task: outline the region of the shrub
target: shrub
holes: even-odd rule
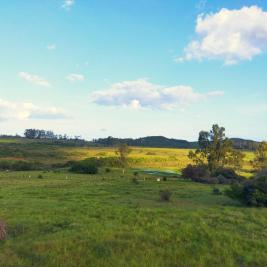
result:
[[[39,174],[37,178],[39,179],[43,179],[43,175]]]
[[[3,170],[8,170],[21,171],[25,171],[36,170],[41,168],[41,164],[38,162],[31,162],[19,160],[13,161],[2,160],[1,162],[0,160],[0,169]]]
[[[88,174],[97,174],[98,172],[98,168],[99,164],[97,164],[97,162],[93,160],[84,160],[82,161],[76,162],[71,166],[70,171],[75,173]]]
[[[132,181],[134,184],[139,184],[139,182],[137,178],[135,176],[134,178],[133,176]]]
[[[207,178],[202,178],[192,179],[192,181],[205,184],[219,184],[219,180],[215,177],[205,177]]]
[[[258,178],[264,177],[267,177],[267,169],[263,169],[263,170],[258,171],[255,176],[256,180]]]
[[[7,235],[6,225],[2,222],[0,220],[0,241],[2,241],[6,239]]]
[[[162,190],[164,191],[160,191],[160,197],[161,201],[165,202],[169,202],[171,197],[171,192],[168,190]]]
[[[213,194],[216,195],[221,195],[222,193],[219,188],[214,187],[212,191]]]
[[[187,167],[182,170],[182,177],[193,180],[201,178],[210,177],[210,174],[207,167],[205,165],[201,165],[197,166],[198,165],[193,165],[189,164]]]
[[[163,178],[163,181],[167,181],[167,177],[165,175]]]
[[[237,174],[236,173],[233,169],[229,168],[220,168],[215,171],[214,176],[219,178],[220,177],[222,178],[223,177],[227,179],[238,180],[240,180],[241,177]]]
[[[138,176],[138,172],[136,171],[133,173],[136,178]]]
[[[261,178],[256,178],[251,181],[241,184],[232,185],[225,193],[230,197],[238,200],[246,205],[251,206],[263,206],[267,207],[267,177],[259,177]]]
[[[111,171],[111,169],[109,168],[105,168],[105,172],[108,173],[112,172]]]

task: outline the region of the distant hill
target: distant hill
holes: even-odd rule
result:
[[[104,146],[115,146],[121,143],[125,143],[129,145],[129,146],[146,147],[169,148],[173,148],[194,149],[198,148],[198,141],[192,142],[188,141],[179,139],[167,138],[163,136],[147,136],[149,137],[137,138],[138,139],[127,138],[123,139],[111,137],[97,139],[93,140],[93,144]],[[258,142],[250,140],[247,140],[239,138],[231,138],[234,147],[237,149],[253,150],[258,146]]]
[[[237,149],[254,150],[256,149],[259,144],[260,143],[252,140],[248,140],[239,138],[232,138],[230,139],[233,143],[233,146]]]

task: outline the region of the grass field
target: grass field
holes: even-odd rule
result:
[[[0,242],[0,267],[57,266],[71,267],[96,266],[209,266],[257,266],[261,267],[267,265],[267,210],[263,208],[246,208],[223,195],[212,195],[212,186],[199,184],[177,179],[170,179],[166,181],[157,182],[153,176],[146,177],[141,175],[139,184],[134,184],[131,180],[133,174],[129,173],[124,177],[120,177],[122,172],[114,170],[108,174],[103,172],[95,176],[81,175],[75,175],[64,172],[56,173],[52,172],[42,173],[44,179],[38,179],[39,172],[12,172],[0,174],[0,218],[5,221],[8,226],[8,240]],[[172,193],[171,201],[167,203],[160,201],[159,190],[169,189]]]
[[[132,148],[130,166],[124,178],[121,174],[121,170],[113,168],[109,174],[102,169],[99,174],[93,176],[73,174],[64,169],[50,171],[12,172],[4,171],[0,172],[0,218],[7,226],[8,238],[4,241],[0,241],[0,267],[43,267],[132,266],[180,267],[233,266],[267,266],[267,210],[263,208],[247,208],[223,195],[213,195],[212,186],[195,183],[177,178],[173,178],[172,172],[178,173],[190,162],[187,156],[189,149]],[[79,160],[91,157],[112,157],[116,155],[115,148],[85,147],[64,146],[21,139],[0,139],[0,160],[18,160],[37,161],[47,165],[67,162],[71,160]],[[242,173],[249,177],[251,173],[250,161],[253,157],[253,153],[245,152],[245,162]],[[169,190],[172,194],[170,203],[160,201],[160,190]],[[132,182],[133,172],[139,169],[138,184]],[[156,182],[161,175],[168,177],[166,181]],[[215,186],[223,191],[226,186]],[[146,170],[158,170],[157,173]]]
[[[38,161],[45,164],[49,164],[64,163],[71,160],[79,160],[91,157],[116,157],[116,148],[90,147],[75,147],[59,146],[49,142],[43,143],[35,140],[19,139],[0,139],[0,159],[14,160],[21,160]],[[160,169],[178,171],[179,171],[191,162],[188,158],[189,149],[179,149],[157,148],[147,148],[133,147],[130,156],[131,161],[130,168]],[[241,174],[250,177],[251,166],[249,161],[253,159],[253,153],[248,151],[245,152],[245,161]]]

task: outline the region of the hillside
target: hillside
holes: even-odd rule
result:
[[[163,136],[150,136],[146,137],[134,139],[128,138],[121,139],[119,138],[110,137],[98,139],[93,140],[94,144],[98,145],[107,146],[115,146],[121,143],[126,143],[130,146],[143,147],[147,147],[170,148],[192,149],[196,149],[198,146],[198,141],[192,142],[188,141],[179,139],[167,138]],[[253,150],[258,146],[258,142],[250,140],[247,140],[239,138],[231,138],[234,147],[237,149]]]

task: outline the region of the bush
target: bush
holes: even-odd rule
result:
[[[263,169],[259,171],[258,171],[255,176],[256,180],[258,178],[264,177],[267,177],[267,169]]]
[[[182,170],[182,177],[189,179],[193,179],[192,180],[201,178],[210,177],[210,174],[207,167],[204,165],[197,166],[197,165],[192,166],[194,165],[189,164],[187,167]]]
[[[221,195],[222,193],[219,188],[214,187],[212,191],[213,194],[216,195]]]
[[[0,241],[2,241],[6,239],[7,235],[6,225],[2,222],[0,220]]]
[[[73,164],[70,169],[71,172],[83,174],[96,174],[98,173],[98,169],[99,165],[94,159],[92,160],[87,160],[89,159],[85,160],[73,163]]]
[[[219,178],[220,177],[222,178],[223,177],[227,179],[236,180],[240,180],[241,178],[233,169],[229,168],[220,168],[215,171],[214,176]]]
[[[43,179],[43,175],[39,174],[37,178],[39,179]]]
[[[4,160],[0,161],[0,170],[5,170],[22,171],[27,171],[41,169],[41,167],[40,163],[36,162],[31,162],[19,160],[17,161],[13,161]]]
[[[137,178],[135,176],[134,178],[133,176],[132,181],[134,184],[139,184],[139,182]]]
[[[111,171],[111,169],[109,168],[105,168],[105,172],[108,173],[112,172]]]
[[[136,171],[133,173],[136,178],[138,176],[138,172]]]
[[[163,178],[163,181],[167,181],[167,177],[165,175]]]
[[[267,207],[267,177],[259,177],[261,178],[256,178],[243,184],[240,184],[232,185],[230,189],[226,190],[225,194],[234,199],[236,199],[248,206],[263,206]]]
[[[206,165],[198,165],[194,166],[192,165],[188,165],[182,172],[182,177],[189,179],[190,179],[195,182],[197,182],[209,184],[232,184],[237,183],[243,181],[243,177],[237,175],[235,171],[229,168],[221,168],[215,171],[212,176],[208,169]]]
[[[171,192],[168,190],[162,190],[164,191],[160,191],[160,197],[161,201],[165,202],[169,202],[171,197]]]

